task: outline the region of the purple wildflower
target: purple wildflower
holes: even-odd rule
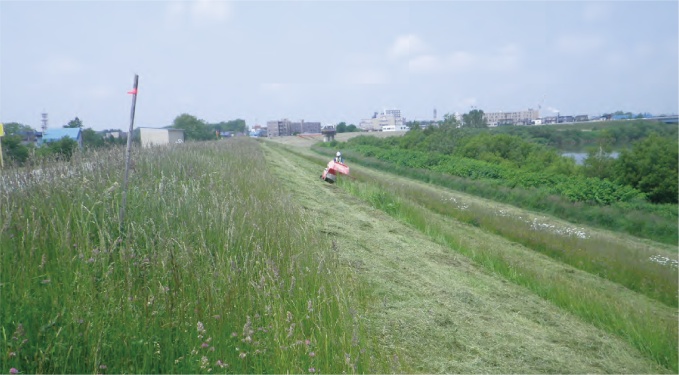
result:
[[[11,373],[9,374],[17,374],[20,372],[15,368],[11,368],[9,372]]]
[[[311,373],[315,373],[315,371],[316,371],[314,367],[312,367],[307,370]]]

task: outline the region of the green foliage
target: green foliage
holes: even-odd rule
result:
[[[202,120],[197,119],[196,117],[188,114],[181,114],[175,118],[170,128],[183,129],[186,140],[205,140],[216,139],[214,131]]]
[[[602,145],[598,148],[591,148],[589,149],[587,158],[584,160],[582,170],[585,176],[590,177],[596,177],[602,179],[611,179],[613,175],[613,170],[615,163],[615,159],[611,155],[611,147]]]
[[[212,132],[217,131],[228,131],[238,133],[245,133],[247,128],[245,120],[241,119],[235,119],[237,120],[232,120],[224,122],[224,121],[214,124],[208,125],[212,130]]]
[[[24,145],[21,143],[22,139],[21,136],[8,133],[4,137],[0,137],[0,142],[2,142],[2,147],[3,157],[5,161],[10,163],[14,163],[18,165],[22,165],[28,160],[29,156],[29,147]]]
[[[504,163],[509,166],[520,168],[526,168],[532,170],[542,170],[550,166],[560,156],[553,150],[549,150],[539,145],[533,143],[527,142],[519,137],[503,134],[499,134],[495,135],[484,132],[470,137],[466,139],[464,144],[455,151],[455,155],[462,157],[480,160],[495,163]]]
[[[676,243],[678,237],[676,205],[658,205],[647,202],[643,193],[631,186],[595,176],[588,176],[575,165],[574,161],[540,145],[523,145],[513,136],[509,138],[498,137],[513,144],[513,149],[501,147],[497,150],[492,147],[498,134],[470,129],[428,129],[418,131],[413,130],[400,137],[379,138],[368,136],[360,136],[338,145],[353,161],[421,180],[527,208],[556,215],[569,221],[597,226],[667,243]],[[470,152],[483,154],[482,161],[455,155],[451,151],[463,154]]]
[[[439,124],[439,129],[448,130],[457,128],[461,126],[460,122],[457,119],[454,114],[452,114],[446,113],[448,114],[444,114],[444,118],[440,125]]]
[[[36,154],[40,157],[54,157],[58,160],[66,161],[70,160],[73,154],[78,148],[78,142],[68,137],[65,136],[61,139],[56,141],[50,142],[37,149]]]
[[[626,147],[632,143],[647,137],[653,132],[657,133],[662,136],[677,139],[679,127],[675,124],[665,124],[661,122],[649,120],[633,120],[631,121],[617,121],[591,122],[579,124],[541,126],[510,126],[491,128],[491,133],[514,135],[529,141],[565,150],[581,150],[587,147],[611,146],[618,149]]]
[[[621,183],[632,186],[647,194],[651,201],[657,203],[678,203],[678,161],[679,155],[677,139],[673,140],[653,133],[645,139],[634,144],[632,150],[626,150],[622,152],[619,158],[615,163],[615,178]]]
[[[337,133],[345,133],[354,132],[358,131],[358,128],[353,124],[348,125],[344,122],[340,122],[340,123],[336,125],[335,129]]]
[[[563,157],[554,149],[525,140],[518,135],[466,129],[457,129],[453,116],[447,116],[442,127],[422,130],[413,129],[400,138],[392,137],[381,139],[366,136],[350,139],[345,147],[396,165],[413,168],[425,168],[465,178],[478,179],[493,179],[501,186],[540,189],[549,194],[557,194],[575,202],[606,204],[631,201],[648,198],[655,203],[677,203],[677,142],[655,134],[636,146],[632,152],[624,153],[616,162],[609,157],[610,144],[602,144],[598,151],[591,150],[583,168],[578,167],[572,159]],[[610,132],[606,131],[604,137],[611,138]]]
[[[95,148],[104,147],[105,143],[103,136],[99,134],[90,128],[82,130],[83,147],[88,148]]]
[[[462,119],[462,123],[463,127],[476,128],[487,128],[488,126],[487,120],[485,119],[483,110],[475,109],[466,114],[463,114]]]
[[[10,122],[8,123],[4,123],[3,125],[4,131],[6,135],[16,135],[20,133],[21,132],[32,132],[34,131],[30,126],[14,122]]]
[[[77,117],[74,118],[76,119],[70,120],[68,124],[63,126],[65,128],[82,128],[83,126],[83,124],[81,120]]]
[[[116,138],[111,135],[106,136],[104,135],[105,131],[103,132],[97,132],[90,128],[82,130],[83,146],[86,149],[92,149],[107,148],[117,146],[126,145],[126,138],[120,137]]]

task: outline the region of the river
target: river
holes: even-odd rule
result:
[[[576,160],[576,164],[581,165],[583,164],[588,155],[588,153],[584,152],[564,152],[561,156],[570,157]],[[619,152],[611,152],[610,156],[617,159],[619,156]]]

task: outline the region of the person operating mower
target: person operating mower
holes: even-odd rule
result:
[[[340,175],[349,175],[349,167],[344,164],[344,159],[340,151],[338,151],[333,159],[329,162],[327,166],[324,170],[320,177],[323,180],[327,182],[332,183],[336,182],[337,176]]]

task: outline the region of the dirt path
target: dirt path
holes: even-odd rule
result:
[[[378,332],[381,345],[397,353],[405,367],[395,370],[399,372],[456,373],[629,373],[666,372],[620,339],[583,322],[522,288],[489,274],[464,257],[433,242],[419,232],[395,220],[334,186],[319,180],[320,166],[264,142],[267,158],[283,186],[293,192],[298,200],[315,219],[318,229],[335,240],[342,259],[359,273],[364,281],[372,286],[379,301],[368,314],[371,326]],[[520,246],[472,228],[463,228],[470,237],[482,236],[493,237],[491,243],[509,247]]]

